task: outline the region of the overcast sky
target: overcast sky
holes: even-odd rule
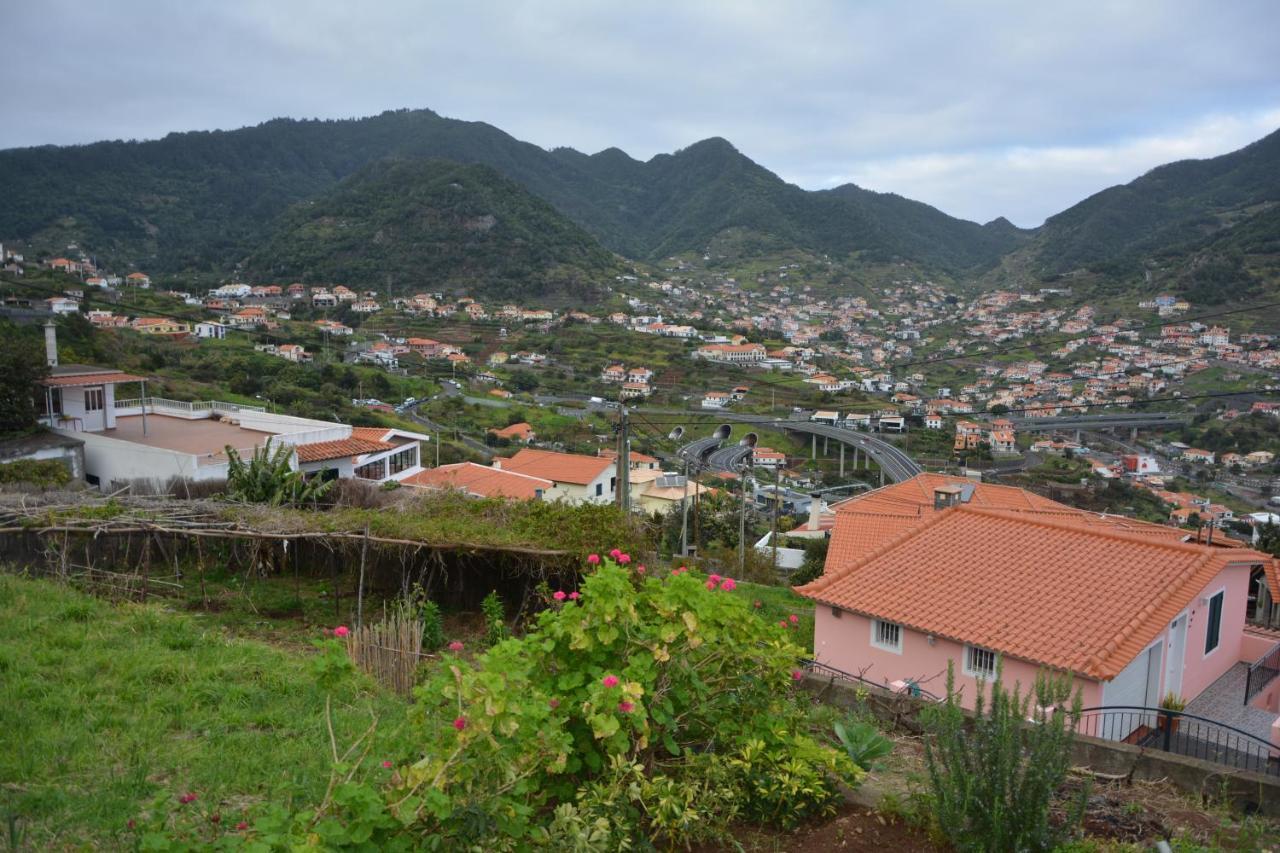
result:
[[[591,152],[613,145],[643,159],[717,134],[784,178],[812,190],[851,182],[921,200],[958,216],[985,221],[1001,214],[1026,227],[1109,185],[1127,181],[1168,160],[1225,154],[1280,127],[1280,3],[1275,0],[1130,0],[1126,2],[806,2],[802,0],[439,2],[432,0],[35,0],[6,4],[0,24],[0,147],[160,136],[172,130],[234,128],[278,117],[352,117],[403,107],[428,107],[446,116],[485,121],[546,148],[565,145]]]

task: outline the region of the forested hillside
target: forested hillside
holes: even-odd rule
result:
[[[503,299],[554,294],[593,302],[601,285],[627,269],[588,234],[548,204],[488,167],[435,160],[398,160],[373,163],[317,197],[292,206],[247,264],[249,272],[262,280],[351,281],[387,284],[398,291],[429,283],[436,288],[458,287],[469,293]]]

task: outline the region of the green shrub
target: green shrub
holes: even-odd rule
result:
[[[507,638],[509,634],[505,619],[505,610],[503,602],[495,590],[490,592],[482,601],[481,606],[485,621],[486,631],[486,641],[488,645],[492,646]]]
[[[68,467],[58,460],[42,460],[20,459],[12,462],[0,464],[0,484],[27,484],[45,488],[61,487],[71,482],[71,473]]]
[[[335,480],[323,481],[316,477],[308,479],[302,472],[291,469],[291,460],[294,452],[292,446],[281,444],[273,447],[269,444],[255,448],[251,459],[246,463],[235,449],[229,446],[225,448],[228,459],[227,496],[232,499],[252,503],[264,503],[274,506],[314,503],[333,487]]]
[[[443,619],[439,606],[434,601],[426,600],[419,606],[419,614],[422,624],[422,644],[424,650],[434,651],[444,646],[445,639]]]
[[[1087,790],[1082,789],[1080,797],[1057,827],[1050,822],[1049,807],[1069,772],[1074,730],[1081,712],[1081,694],[1077,692],[1069,710],[1063,707],[1071,695],[1069,678],[1039,674],[1033,691],[1022,697],[1019,684],[1011,692],[1004,687],[999,667],[990,688],[990,701],[985,698],[987,684],[979,683],[971,722],[961,708],[954,686],[954,666],[948,669],[946,702],[928,709],[924,721],[931,737],[925,740],[928,775],[938,829],[958,851],[1052,851],[1072,835],[1082,818]],[[1033,696],[1037,705],[1033,713],[1030,707]]]

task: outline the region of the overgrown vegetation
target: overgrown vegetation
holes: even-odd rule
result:
[[[20,459],[7,463],[0,463],[0,484],[22,484],[45,488],[51,488],[65,486],[71,482],[71,473],[67,465],[57,460]]]
[[[229,446],[225,448],[228,459],[227,495],[230,499],[252,503],[261,503],[276,507],[314,504],[331,490],[335,481],[306,476],[302,471],[291,469],[294,447],[284,444],[274,445],[270,441],[266,445],[255,447],[251,459],[245,462],[236,449]]]

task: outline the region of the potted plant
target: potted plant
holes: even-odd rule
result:
[[[1180,714],[1186,708],[1186,699],[1170,691],[1160,703],[1160,708],[1165,711],[1174,713],[1163,713],[1159,715],[1158,722],[1159,729],[1164,729],[1167,724],[1171,735],[1176,733],[1179,727],[1181,719]]]

